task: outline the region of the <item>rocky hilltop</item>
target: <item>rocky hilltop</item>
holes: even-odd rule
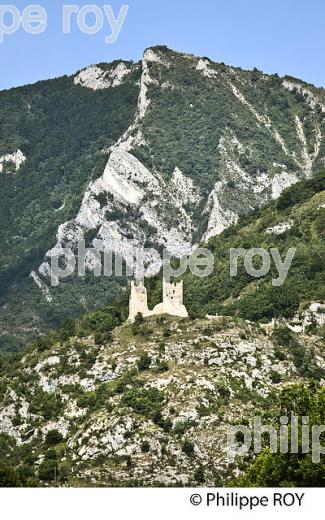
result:
[[[319,335],[296,335],[283,326],[267,336],[260,326],[237,319],[224,317],[207,320],[190,320],[161,316],[118,326],[107,340],[95,333],[84,336],[82,323],[77,325],[72,338],[63,331],[51,341],[41,340],[27,351],[17,362],[2,367],[0,427],[1,435],[1,451],[5,453],[6,465],[17,469],[25,485],[98,486],[151,486],[202,485],[221,486],[241,473],[243,461],[228,462],[226,436],[228,425],[251,424],[254,416],[261,415],[267,425],[273,409],[279,415],[279,391],[296,383],[321,382],[324,377],[324,342]],[[85,319],[94,327],[103,321],[103,314],[98,312]]]

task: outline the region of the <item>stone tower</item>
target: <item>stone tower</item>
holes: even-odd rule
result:
[[[176,284],[168,283],[164,278],[163,283],[163,303],[170,305],[170,304],[177,307],[183,305],[183,280],[180,282]]]
[[[144,317],[150,314],[147,303],[147,291],[143,284],[139,283],[139,285],[132,281],[131,284],[131,293],[129,301],[129,320],[133,322],[138,313],[141,313]]]
[[[187,318],[188,314],[187,310],[183,303],[183,281],[176,284],[170,283],[164,280],[163,281],[163,301],[154,307],[154,308],[151,312],[148,308],[147,299],[147,293],[146,289],[142,283],[137,283],[131,282],[131,292],[129,304],[129,320],[133,322],[138,313],[140,313],[145,317],[155,315],[167,314],[180,317]]]

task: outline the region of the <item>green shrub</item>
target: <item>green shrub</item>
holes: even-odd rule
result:
[[[167,362],[165,361],[159,361],[157,364],[155,371],[159,373],[167,372],[169,370],[169,366]]]
[[[182,451],[189,457],[193,456],[194,452],[194,445],[191,441],[187,440],[185,440],[182,445]]]
[[[194,475],[194,479],[197,483],[202,484],[205,482],[205,477],[204,470],[202,466],[201,466],[195,471]]]
[[[282,380],[282,375],[277,372],[273,370],[271,370],[270,373],[270,378],[273,384],[279,384]]]
[[[57,476],[57,462],[54,460],[45,460],[40,464],[39,468],[38,473],[40,480],[47,482],[56,480]]]
[[[63,437],[61,433],[59,431],[55,430],[51,430],[47,432],[45,439],[45,445],[48,446],[53,446],[58,444],[63,441]]]
[[[143,441],[141,445],[141,449],[142,453],[148,453],[150,450],[150,443],[147,441]]]
[[[275,341],[277,343],[281,346],[286,347],[292,347],[293,345],[297,345],[297,341],[293,334],[288,327],[283,326],[285,327],[280,327],[276,329],[273,333],[272,337]]]
[[[149,369],[151,364],[151,359],[147,352],[146,352],[142,354],[140,358],[137,362],[137,366],[139,371],[145,371]]]
[[[277,347],[274,350],[274,354],[275,358],[281,361],[284,361],[286,359],[286,355],[284,351],[281,348]]]
[[[96,332],[94,335],[94,340],[96,345],[103,345],[101,344],[112,342],[113,338],[113,336],[111,332],[109,331],[105,332]]]
[[[23,487],[24,483],[22,479],[20,474],[16,471],[16,469],[8,467],[0,467],[0,487],[3,488],[12,488]]]
[[[161,413],[165,397],[164,396],[163,392],[155,388],[133,388],[125,393],[122,398],[122,403],[127,406],[131,407],[134,411],[145,416],[149,418],[153,418],[155,413]]]

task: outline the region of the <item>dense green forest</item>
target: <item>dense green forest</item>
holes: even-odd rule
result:
[[[299,419],[298,440],[298,453],[271,453],[266,439],[264,450],[246,468],[243,476],[231,482],[231,486],[246,487],[325,487],[325,463],[323,458],[317,463],[313,462],[312,439],[308,435],[310,451],[307,455],[302,452],[302,429],[301,419]],[[284,416],[289,418],[289,429],[288,442],[290,447],[293,434],[290,424],[291,416],[300,417],[308,417],[310,430],[315,426],[323,425],[325,420],[325,389],[313,383],[309,385],[298,385],[286,388],[278,395],[274,393],[272,397],[276,405],[272,407],[273,417],[268,409],[263,418],[263,424],[268,424],[267,420],[272,421],[272,424],[278,424],[278,417]],[[321,445],[324,438],[324,433],[319,438]]]
[[[10,333],[0,337],[0,349],[17,350],[26,339],[26,324],[31,338],[47,322],[47,328],[54,328],[69,315],[76,316],[95,306],[97,297],[103,305],[107,300],[93,294],[84,306],[71,294],[70,299],[66,291],[68,308],[64,304],[64,298],[50,309],[29,275],[43,260],[45,252],[54,245],[58,226],[76,215],[88,182],[102,174],[107,160],[107,150],[129,126],[134,116],[137,105],[139,69],[134,68],[127,81],[117,88],[94,91],[74,84],[73,77],[64,77],[6,91],[0,92],[0,156],[21,150],[27,159],[15,175],[9,164],[0,175],[1,202],[0,207],[0,301],[3,307],[0,319],[0,327]],[[114,298],[118,293],[116,283],[105,283],[105,290]],[[10,308],[13,302],[15,312]]]
[[[267,207],[243,218],[237,226],[228,229],[220,236],[211,239],[207,246],[214,253],[215,263],[213,274],[206,278],[199,278],[187,273],[184,278],[185,301],[192,316],[202,316],[206,314],[221,314],[236,315],[253,321],[260,320],[269,321],[273,318],[282,317],[290,319],[299,309],[303,310],[304,303],[325,300],[325,172],[323,171],[310,180],[301,182],[286,190],[279,199]],[[272,285],[272,279],[278,278],[278,272],[273,262],[269,273],[260,278],[255,278],[247,274],[242,257],[238,261],[238,273],[236,277],[230,277],[230,248],[264,248],[267,252],[272,248],[277,248],[284,259],[290,248],[296,248],[296,252],[284,284],[278,287]],[[265,233],[268,228],[284,222],[292,222],[292,227],[281,234]],[[256,269],[260,266],[261,258],[256,256]]]
[[[138,88],[135,84],[139,72],[135,72],[130,80],[118,88],[95,91],[74,85],[72,77],[65,77],[28,86],[1,92],[0,97],[1,102],[0,117],[3,122],[0,131],[0,155],[14,152],[19,148],[28,159],[16,175],[6,172],[0,176],[1,192],[0,219],[1,223],[0,290],[3,294],[8,279],[13,279],[15,273],[24,274],[29,273],[32,265],[43,257],[47,247],[52,245],[58,225],[74,216],[80,204],[86,184],[89,180],[101,175],[108,156],[104,152],[117,140],[130,124],[135,113]],[[64,205],[64,209],[58,211]]]

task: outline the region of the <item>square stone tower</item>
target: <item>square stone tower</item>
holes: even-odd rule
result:
[[[164,278],[163,283],[163,303],[177,307],[183,305],[183,280],[180,282],[176,284],[171,283],[167,282]]]
[[[166,314],[179,317],[187,318],[188,314],[187,310],[183,303],[183,281],[176,284],[170,283],[163,279],[163,301],[155,306],[153,310],[148,310],[147,297],[147,290],[141,282],[137,283],[131,282],[131,293],[129,303],[129,320],[134,321],[138,313],[140,313],[145,317],[149,316]]]
[[[129,303],[129,320],[133,322],[138,313],[141,313],[144,317],[150,314],[147,303],[147,291],[142,283],[137,284],[132,281],[131,284],[131,293]]]

